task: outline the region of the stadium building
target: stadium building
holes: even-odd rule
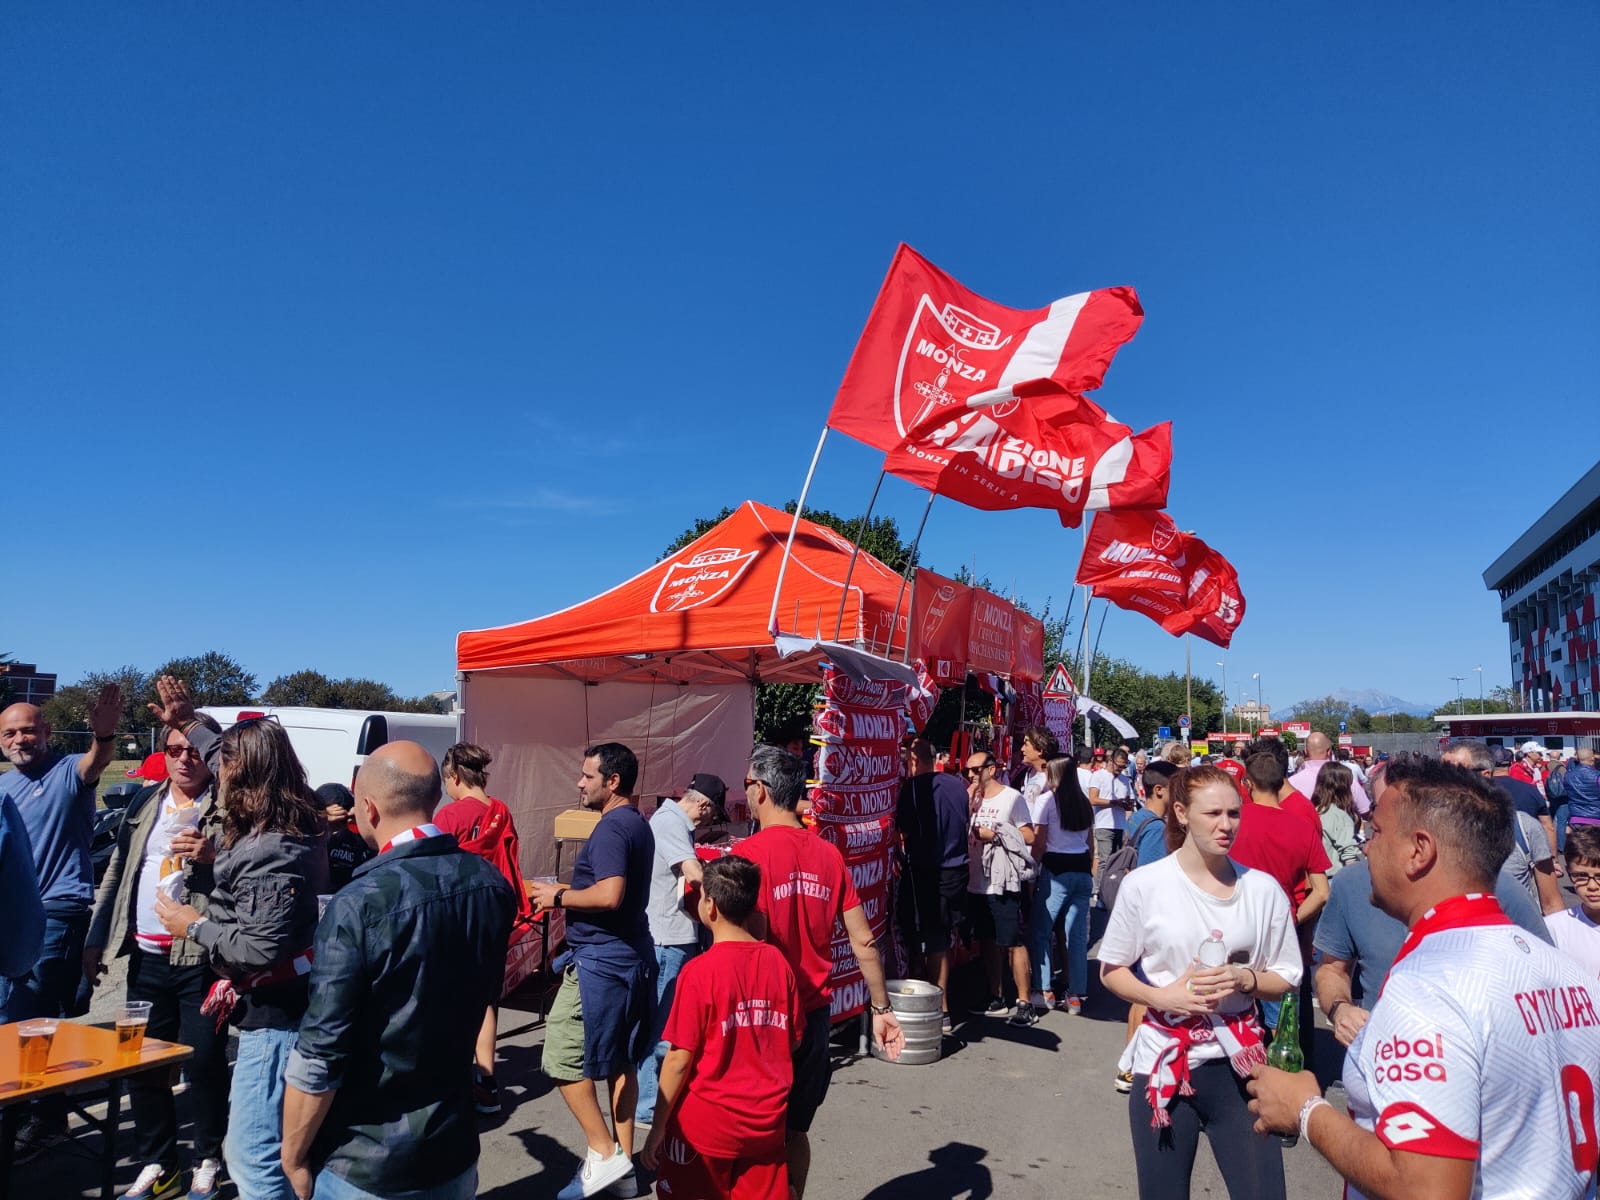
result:
[[[1600,704],[1600,549],[1600,467],[1598,463],[1484,571],[1484,583],[1500,595],[1503,618],[1509,626],[1512,684],[1520,691],[1523,708],[1529,712],[1594,711]]]

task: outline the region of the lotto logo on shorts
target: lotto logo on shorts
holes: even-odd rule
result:
[[[1380,1043],[1376,1048],[1374,1057],[1376,1081],[1392,1083],[1426,1081],[1444,1083],[1447,1079],[1442,1035],[1437,1033],[1432,1036],[1409,1039],[1396,1037]]]

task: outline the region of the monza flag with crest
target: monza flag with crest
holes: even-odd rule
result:
[[[1098,387],[1116,351],[1136,333],[1144,313],[1132,288],[1120,287],[1078,293],[1032,311],[1009,308],[977,295],[901,244],[866,324],[829,416],[828,426],[886,452],[885,469],[940,494],[980,508],[1047,507],[1059,510],[1064,525],[1078,525],[1085,510],[1133,504],[1164,506],[1170,457],[1170,427],[1160,425],[1137,436],[1078,393]]]
[[[1078,583],[1092,586],[1095,597],[1103,597],[1122,608],[1148,615],[1174,636],[1192,632],[1226,648],[1246,610],[1237,572],[1230,562],[1198,537],[1179,531],[1168,513],[1148,510],[1101,512],[1094,519],[1076,578]]]

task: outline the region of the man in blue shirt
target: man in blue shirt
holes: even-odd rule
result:
[[[632,795],[639,771],[636,757],[625,745],[612,741],[585,750],[578,790],[583,807],[601,812],[600,819],[575,860],[570,885],[531,883],[529,896],[537,907],[566,909],[567,943],[572,956],[547,1019],[542,1064],[583,1130],[589,1148],[572,1182],[558,1194],[557,1200],[581,1200],[611,1189],[614,1195],[637,1195],[637,1182],[632,1160],[637,1088],[635,1065],[649,1048],[654,1014],[656,961],[647,915],[655,840]],[[615,1132],[608,1128],[594,1090],[601,1081],[609,1087]]]
[[[88,717],[94,740],[89,753],[65,756],[49,749],[50,729],[37,706],[25,703],[12,704],[0,713],[0,750],[16,769],[0,776],[0,799],[14,804],[32,849],[33,864],[44,915],[43,937],[37,955],[26,975],[0,979],[0,1023],[43,1017],[63,1017],[76,994],[81,979],[83,950],[95,893],[91,849],[98,780],[112,758],[116,727],[122,712],[121,690],[115,684],[105,686],[89,707]],[[28,1157],[65,1133],[65,1101],[55,1098],[40,1104],[38,1113],[19,1134],[19,1157]]]
[[[1576,751],[1575,760],[1568,765],[1564,777],[1565,798],[1568,808],[1568,824],[1600,825],[1600,770],[1595,769],[1596,755],[1592,748],[1581,748]]]
[[[0,911],[7,915],[0,929],[0,978],[9,979],[26,974],[36,961],[43,936],[44,920],[29,837],[10,796],[0,796]]]

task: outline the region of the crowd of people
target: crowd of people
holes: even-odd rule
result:
[[[214,1197],[225,1173],[244,1200],[456,1199],[477,1194],[478,1117],[501,1107],[495,1048],[508,945],[518,921],[559,909],[567,932],[541,1060],[587,1147],[560,1199],[636,1194],[800,1200],[810,1169],[809,1130],[828,1092],[834,930],[844,929],[868,991],[872,1037],[891,1059],[904,1045],[875,939],[840,850],[805,826],[806,761],[790,749],[758,744],[743,781],[752,834],[707,848],[698,831],[728,818],[724,780],[699,772],[646,820],[635,794],[640,765],[629,747],[612,741],[583,748],[578,801],[598,817],[565,882],[523,881],[512,814],[489,792],[489,754],[463,742],[437,763],[420,745],[396,741],[369,755],[349,788],[311,789],[283,728],[267,719],[222,728],[194,707],[183,681],[162,677],[155,705],[168,773],[133,801],[97,890],[85,836],[122,704],[113,687],[94,700],[88,753],[58,754],[38,709],[22,703],[0,711],[0,747],[16,769],[0,778],[0,1022],[83,1011],[110,958],[127,958],[127,998],[150,1003],[149,1036],[191,1045],[192,1146],[182,1154],[174,1095],[164,1076],[136,1075],[128,1088],[140,1171],[126,1197]],[[1302,760],[1268,737],[1199,763],[1183,747],[1062,750],[1047,728],[1022,732],[1016,769],[980,748],[953,771],[926,739],[908,738],[895,821],[902,856],[897,907],[912,972],[940,985],[949,1033],[953,968],[972,956],[981,991],[970,1018],[1030,1026],[1052,1011],[1080,1015],[1090,994],[1090,921],[1102,912],[1101,987],[1129,1007],[1126,1045],[1110,1081],[1127,1099],[1134,1174],[1142,1197],[1187,1197],[1199,1138],[1206,1137],[1234,1198],[1285,1195],[1280,1135],[1302,1135],[1364,1196],[1584,1196],[1597,1164],[1594,1083],[1600,1060],[1600,773],[1589,750],[1550,764],[1531,742],[1514,757],[1478,742],[1360,764],[1313,734]],[[1312,1070],[1292,1075],[1265,1065],[1275,1030],[1299,1028],[1306,1065],[1314,1065],[1316,1010],[1343,1049],[1348,1116],[1325,1102]],[[65,1135],[65,1110],[38,1101],[20,1140],[23,1158]]]

